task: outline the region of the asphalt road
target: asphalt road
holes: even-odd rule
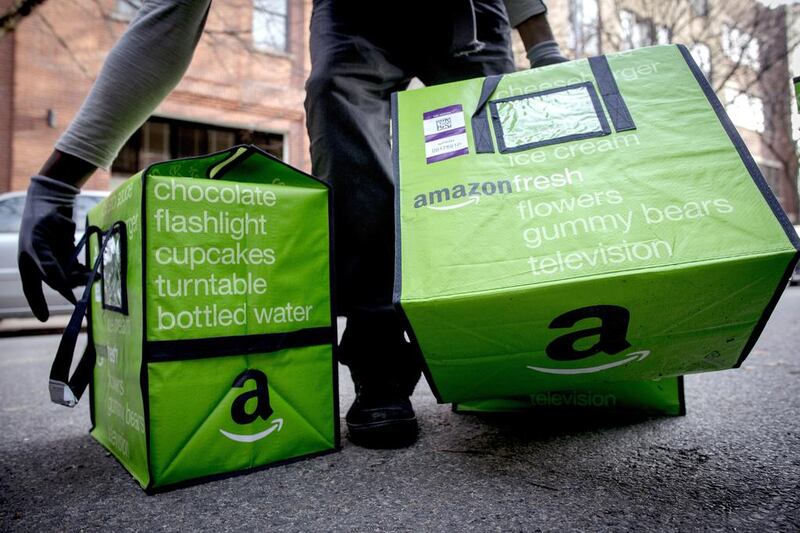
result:
[[[369,531],[422,530],[427,531],[590,530],[689,530],[800,531],[800,295],[800,288],[789,288],[756,348],[742,369],[686,377],[687,416],[678,418],[548,416],[544,415],[483,418],[452,413],[447,405],[437,405],[427,386],[421,385],[414,398],[422,428],[421,440],[412,448],[396,451],[370,451],[345,443],[340,453],[149,497],[89,434],[88,401],[73,411],[48,403],[46,374],[59,337],[51,335],[0,339],[0,530],[220,530]],[[344,408],[352,401],[351,385],[344,371],[341,394]]]

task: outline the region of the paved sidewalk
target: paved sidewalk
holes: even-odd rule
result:
[[[146,496],[122,467],[88,436],[88,401],[71,411],[49,403],[46,384],[50,360],[59,339],[54,335],[0,339],[0,531],[103,530],[437,531],[630,530],[798,530],[800,526],[800,392],[800,288],[790,288],[755,351],[741,370],[686,377],[688,416],[680,418],[527,416],[483,418],[451,413],[449,406],[437,405],[427,386],[421,385],[414,398],[422,428],[421,440],[412,448],[395,451],[374,451],[357,448],[345,441],[340,453],[154,496]],[[341,393],[343,410],[352,402],[351,383],[343,370]]]

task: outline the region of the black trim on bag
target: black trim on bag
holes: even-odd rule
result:
[[[240,477],[277,467],[289,465],[298,462],[328,455],[340,451],[338,444],[338,435],[335,447],[328,449],[261,465],[253,467],[215,474],[197,477],[186,480],[159,486],[154,488],[150,487],[143,489],[148,496],[152,496],[194,486],[216,481]],[[112,456],[125,470],[130,476],[131,473],[119,459],[112,454]]]
[[[141,186],[141,247],[140,251],[141,257],[142,280],[141,291],[141,324],[142,330],[140,352],[140,386],[142,398],[143,415],[145,422],[145,437],[146,467],[148,478],[145,490],[153,485],[154,481],[151,451],[151,434],[149,390],[149,376],[147,364],[147,356],[145,348],[147,344],[147,309],[146,305],[147,285],[147,212],[146,207],[147,201],[147,180],[151,165],[142,173]]]
[[[88,383],[89,394],[90,432],[94,430],[96,425],[96,415],[94,406],[95,398],[94,365],[92,371],[89,377],[89,385]],[[87,308],[86,317],[87,344],[95,342],[93,341],[92,308],[91,300]],[[91,265],[90,244],[87,242],[85,249],[85,265]],[[86,214],[84,227],[87,228],[90,226],[88,213]]]
[[[611,131],[593,84],[589,81],[562,87],[494,100],[489,103],[492,119],[500,153],[511,153],[561,143],[609,135]],[[570,134],[563,136],[511,147],[506,146],[504,131],[499,117],[498,104],[514,101],[528,99],[555,93],[568,91],[577,88],[585,88],[592,102],[601,129],[586,133]]]
[[[623,98],[620,93],[606,56],[602,55],[588,58],[589,64],[594,76],[607,111],[614,126],[616,132],[635,130],[636,127]]]
[[[105,260],[101,258],[100,267],[101,302],[104,309],[120,313],[127,316],[128,312],[127,283],[127,230],[125,222],[121,221],[110,229],[109,241],[113,241],[115,235],[119,235],[119,244],[120,248],[119,252],[120,262],[120,298],[121,302],[120,306],[115,306],[108,304],[106,300],[105,265]]]
[[[341,451],[341,432],[338,367],[340,354],[340,349],[338,341],[338,300],[335,289],[336,271],[334,257],[335,248],[334,211],[334,188],[328,185],[328,211],[329,255],[328,259],[329,265],[329,285],[330,319],[331,337],[330,341],[332,356],[332,364],[334,423],[334,451]]]
[[[796,250],[789,262],[766,308],[745,345],[741,354],[734,368],[739,368],[749,354],[763,330],[787,284],[792,271],[800,258],[800,239],[782,208],[769,187],[742,139],[707,80],[687,49],[684,45],[677,45],[679,50],[734,146],[747,170],[766,202],[781,225],[788,239]]]
[[[679,411],[678,416],[684,416],[687,414],[686,409],[685,393],[684,382],[684,376],[678,376],[678,389]]]
[[[733,368],[739,368],[752,350],[766,325],[770,317],[788,284],[792,273],[800,257],[800,252],[793,255],[782,275],[779,279],[778,284],[761,318],[756,325],[751,335],[745,345],[739,358]]]
[[[401,304],[402,282],[401,210],[401,198],[399,156],[398,94],[394,92],[391,96],[392,144],[392,155],[395,192],[394,214],[395,254],[394,262],[395,266],[394,278],[393,305],[400,320],[411,342],[414,354],[417,359],[430,388],[438,403],[444,403],[423,354],[411,324]]]
[[[482,88],[478,103],[471,119],[471,123],[476,153],[494,153],[494,146],[486,108],[486,104],[493,93],[496,89],[503,76],[501,75],[493,75],[485,78]]]
[[[394,279],[393,300],[398,307],[402,288],[401,253],[402,248],[401,241],[401,202],[400,195],[401,191],[400,184],[399,153],[398,93],[392,93],[391,98],[392,144],[392,167],[394,178],[395,193],[394,198],[394,217],[395,249],[394,261],[395,261]]]
[[[292,332],[191,339],[186,340],[146,341],[147,362],[151,363],[190,360],[231,356],[238,356],[267,353],[293,348],[324,345],[330,344],[333,327],[326,327],[308,328]]]

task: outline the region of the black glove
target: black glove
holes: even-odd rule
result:
[[[552,39],[547,41],[543,41],[533,46],[527,50],[526,54],[531,64],[531,68],[535,68],[570,61],[561,52],[557,42]]]
[[[75,300],[71,288],[85,284],[88,277],[88,269],[76,260],[74,239],[76,226],[72,219],[74,201],[80,189],[68,184],[43,176],[33,176],[31,180],[22,217],[19,237],[18,262],[24,294],[36,318],[43,322],[49,318],[49,312],[42,288],[42,280],[74,304]]]

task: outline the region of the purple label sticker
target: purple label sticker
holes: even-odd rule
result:
[[[469,153],[463,109],[460,104],[456,104],[423,113],[423,125],[425,144],[426,160],[428,164],[467,154]]]

